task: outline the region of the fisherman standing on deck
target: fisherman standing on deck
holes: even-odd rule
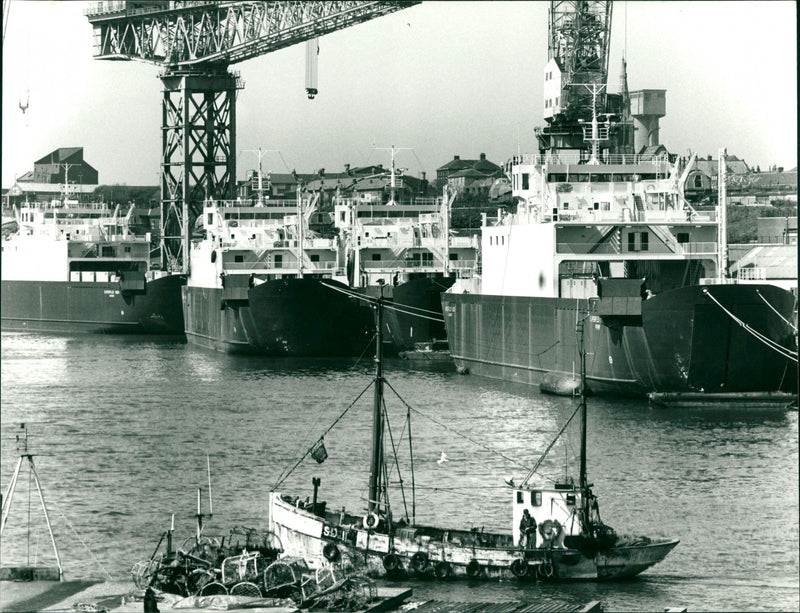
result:
[[[522,518],[520,522],[520,543],[521,547],[530,549],[535,547],[536,541],[536,531],[537,527],[535,519],[530,514],[528,509],[524,509]]]

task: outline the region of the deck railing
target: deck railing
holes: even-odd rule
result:
[[[630,254],[643,255],[714,255],[718,253],[717,242],[700,242],[676,243],[668,247],[661,244],[651,244],[649,250],[628,250],[625,244],[615,245],[611,243],[565,242],[557,242],[556,253],[561,254],[590,255]]]

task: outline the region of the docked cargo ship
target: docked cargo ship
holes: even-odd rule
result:
[[[681,195],[686,172],[665,153],[654,155],[607,154],[600,160],[595,152],[550,152],[513,159],[508,165],[518,209],[482,227],[483,273],[479,283],[456,286],[442,297],[452,357],[461,371],[529,384],[574,379],[577,350],[574,328],[576,320],[590,317],[585,339],[589,348],[588,383],[592,392],[641,395],[653,392],[696,392],[733,393],[797,389],[797,346],[791,322],[796,301],[793,294],[772,285],[727,285],[724,278],[725,230],[723,206],[703,211],[693,209]],[[594,137],[600,132],[595,116]]]
[[[353,295],[345,283],[343,259],[337,238],[324,238],[311,233],[306,226],[313,209],[313,202],[283,200],[241,201],[209,201],[205,203],[202,218],[204,237],[191,245],[190,273],[184,293],[184,307],[188,342],[225,352],[281,356],[329,356],[360,355],[372,337],[372,311],[369,303]]]
[[[626,65],[623,58],[619,93],[607,93],[611,2],[551,3],[548,24],[548,61],[543,70],[544,126],[535,130],[539,153],[515,157],[506,164],[517,209],[482,225],[482,278],[471,284],[457,284],[442,297],[451,355],[460,371],[514,381],[568,390],[574,382],[578,357],[574,323],[587,317],[588,383],[591,392],[640,395],[652,392],[741,393],[797,390],[797,341],[793,325],[794,295],[772,285],[729,285],[726,278],[725,153],[720,151],[718,206],[695,210],[684,197],[684,184],[694,162],[671,154],[658,142],[659,120],[666,113],[665,90],[628,91]]]
[[[45,205],[27,203],[16,212],[16,231],[4,236],[2,243],[2,326],[3,330],[182,335],[184,326],[181,305],[181,289],[186,276],[170,274],[150,267],[150,236],[136,236],[129,231],[129,218],[103,204],[84,204],[64,200]]]
[[[335,224],[344,240],[347,257],[348,283],[356,291],[377,297],[379,287],[383,287],[383,296],[390,300],[387,310],[386,329],[395,351],[412,350],[416,343],[446,338],[446,333],[442,319],[441,294],[453,285],[456,279],[471,279],[477,260],[478,236],[455,236],[449,228],[450,210],[454,196],[445,189],[441,198],[418,198],[410,203],[373,203],[341,198],[335,207]]]

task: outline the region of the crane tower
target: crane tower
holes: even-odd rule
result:
[[[580,149],[583,145],[583,132],[580,121],[591,121],[593,104],[597,104],[597,108],[600,113],[612,112],[605,89],[607,82],[612,10],[612,2],[608,0],[553,0],[550,7],[548,33],[548,60],[544,72],[544,118],[549,124],[536,132],[541,150],[560,149]]]
[[[86,15],[94,29],[95,59],[141,61],[162,67],[160,78],[163,83],[161,185],[164,266],[188,272],[188,259],[183,246],[188,245],[194,221],[201,211],[203,198],[233,198],[236,186],[236,92],[244,86],[239,74],[229,70],[230,65],[299,43],[418,4],[420,0],[374,1],[339,0],[213,1],[170,0],[166,1],[108,1],[91,3]]]

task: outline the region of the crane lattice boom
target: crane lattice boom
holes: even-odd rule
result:
[[[95,2],[85,13],[94,27],[96,59],[138,60],[166,66],[173,70],[211,63],[225,65],[243,61],[418,4],[420,0],[378,1],[331,0],[317,1],[247,1],[199,2],[181,1],[159,2]]]

